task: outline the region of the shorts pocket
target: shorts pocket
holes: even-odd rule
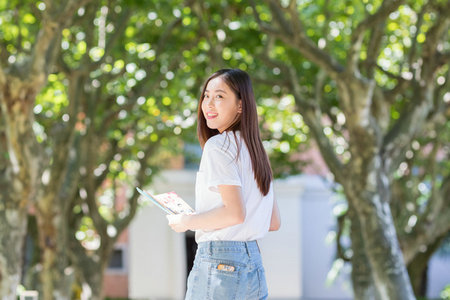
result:
[[[236,299],[237,294],[241,280],[243,269],[244,271],[245,266],[235,262],[226,260],[220,260],[210,259],[206,262],[209,266],[209,271],[210,277],[208,289],[208,299]]]

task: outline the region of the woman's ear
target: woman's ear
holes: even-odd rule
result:
[[[238,111],[236,112],[241,113],[242,113],[242,100],[239,100],[238,105]]]

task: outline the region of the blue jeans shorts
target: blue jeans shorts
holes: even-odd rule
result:
[[[193,266],[188,278],[186,300],[242,300],[267,299],[268,293],[264,269],[262,263],[260,251],[256,241],[243,242],[235,241],[209,241],[199,243]]]

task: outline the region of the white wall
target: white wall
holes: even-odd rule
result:
[[[131,225],[130,230],[129,260],[130,264],[129,275],[129,297],[139,299],[180,299],[184,298],[186,273],[184,234],[174,233],[167,224],[167,220],[163,211],[153,205],[148,205],[141,209]],[[163,173],[163,177],[156,181],[153,189],[156,194],[170,191],[175,191],[188,202],[193,205],[194,197],[194,190],[195,172],[181,170],[179,171],[167,171]]]
[[[303,274],[302,280],[303,290],[302,297],[309,300],[318,299],[322,300],[329,299],[352,299],[352,293],[349,275],[350,269],[346,269],[347,273],[341,274],[333,284],[329,286],[326,283],[327,275],[331,268],[335,257],[335,243],[327,244],[326,238],[330,231],[335,227],[336,221],[332,214],[333,206],[333,195],[330,189],[319,176],[303,175],[301,178],[301,184],[305,187],[301,199],[301,212],[300,216],[302,231],[302,251],[301,251],[303,266],[302,270]]]
[[[298,177],[292,177],[285,180],[277,180],[274,185],[274,193],[278,203],[282,222],[280,230],[276,232],[269,232],[267,236],[259,242],[263,260],[269,292],[270,299],[299,299],[302,294],[302,279],[301,272],[302,268],[301,253],[301,223],[299,217],[301,213],[300,208],[300,198],[302,191],[302,185]]]
[[[444,256],[443,254],[435,253],[432,257],[429,263],[428,274],[428,280],[427,295],[430,299],[435,298],[435,299],[440,298],[440,292],[444,289],[446,285],[450,284],[450,256]]]
[[[185,267],[183,251],[184,247],[184,241],[181,236],[174,233],[167,225],[167,221],[164,214],[155,207],[146,207],[140,211],[138,215],[133,222],[130,228],[129,264],[129,297],[140,299],[158,298],[181,299],[183,291],[181,289],[184,283],[185,273]]]

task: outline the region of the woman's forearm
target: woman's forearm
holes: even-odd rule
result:
[[[192,215],[186,217],[186,225],[189,229],[194,230],[200,229],[201,230],[215,230],[243,223],[245,219],[246,213],[245,205],[243,203],[241,193],[241,189],[239,186],[227,185],[219,185],[218,188],[222,199],[223,205],[206,212]]]
[[[187,227],[191,230],[215,230],[243,223],[245,219],[245,211],[236,210],[225,206],[221,206],[206,212],[186,216],[184,221]]]

